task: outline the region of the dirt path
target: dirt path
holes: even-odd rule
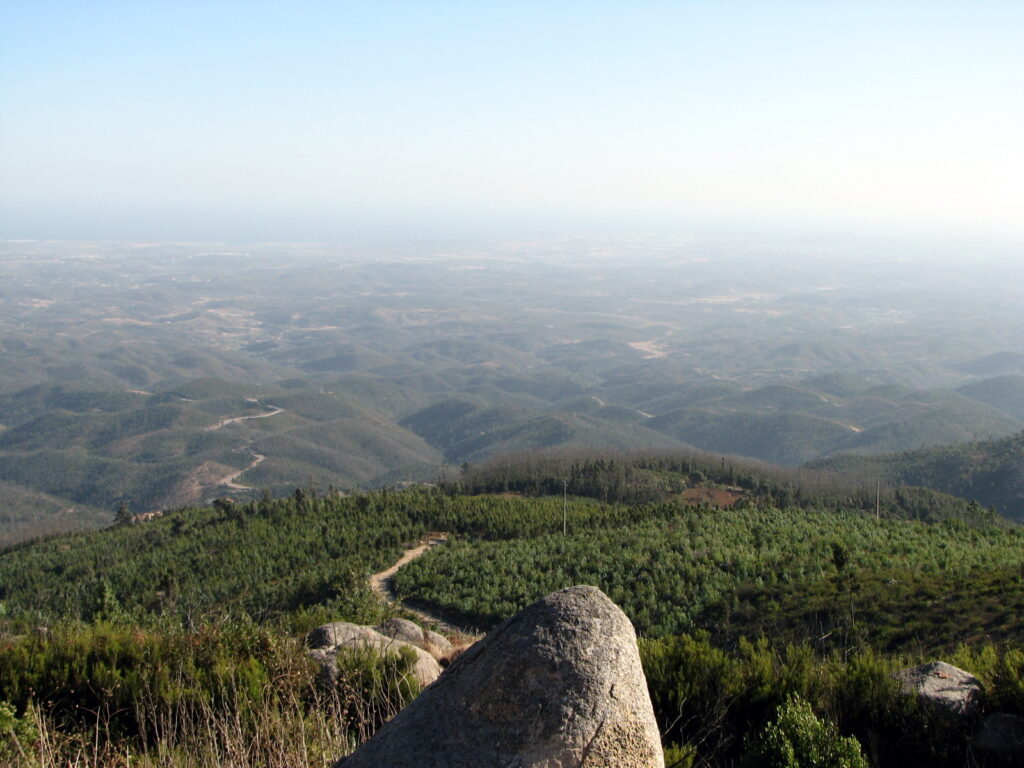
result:
[[[206,431],[213,431],[218,430],[229,424],[251,419],[267,418],[283,412],[283,409],[275,406],[269,406],[271,410],[263,413],[251,415],[232,417],[222,420],[210,426],[206,427]]]
[[[447,541],[447,534],[437,534],[436,536],[420,543],[416,546],[406,550],[398,560],[387,569],[371,576],[370,583],[372,590],[388,602],[394,602],[392,583],[392,577],[400,568],[423,554],[430,549]]]
[[[226,487],[235,490],[253,490],[250,486],[241,485],[235,482],[241,475],[257,466],[267,459],[265,455],[254,453],[252,462],[246,467],[242,469],[225,476],[217,481],[216,485]]]
[[[252,451],[253,461],[243,469],[233,472],[218,479],[214,482],[214,487],[221,487],[237,491],[243,491],[254,490],[249,486],[243,485],[236,482],[240,476],[256,467],[266,460],[267,456]],[[226,418],[204,429],[208,431],[218,430],[229,424],[251,419],[267,418],[282,413],[284,409],[268,404],[270,410],[257,414]]]
[[[448,539],[448,534],[443,532],[433,532],[415,546],[407,549],[397,561],[388,568],[370,577],[371,590],[387,603],[401,607],[429,623],[436,623],[443,633],[451,633],[475,634],[477,630],[452,623],[451,619],[440,612],[397,600],[393,586],[393,576],[403,566],[435,547],[445,544]]]

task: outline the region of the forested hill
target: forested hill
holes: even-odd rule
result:
[[[605,502],[636,504],[672,500],[723,506],[737,502],[768,503],[780,509],[795,506],[846,512],[876,513],[882,517],[933,522],[955,519],[974,525],[1007,525],[1006,518],[969,500],[929,487],[883,483],[880,488],[875,475],[849,476],[838,471],[779,467],[754,460],[695,451],[615,453],[550,450],[498,456],[476,465],[464,464],[457,479],[450,479],[442,486],[452,493],[515,493],[531,496],[567,494],[592,498]]]
[[[785,541],[807,550],[798,581],[832,567],[835,545],[863,555],[868,571],[887,561],[885,556],[871,554],[883,541],[911,535],[924,552],[956,531],[977,530],[977,534],[953,536],[964,542],[994,537],[1000,551],[1018,550],[1020,531],[998,516],[964,500],[923,489],[899,489],[883,493],[876,521],[874,489],[827,485],[820,474],[801,472],[785,478],[713,457],[529,457],[463,470],[463,479],[442,485],[352,496],[298,489],[292,497],[180,509],[155,520],[21,544],[0,552],[0,599],[7,613],[31,623],[63,617],[89,619],[119,611],[138,617],[171,613],[194,616],[226,611],[260,620],[300,621],[312,610],[320,617],[361,615],[366,608],[365,578],[395,560],[405,545],[432,530],[443,530],[466,542],[529,540],[548,550],[562,529],[583,548],[603,536],[615,541],[636,540],[638,547],[690,548],[696,531],[725,524],[727,542],[706,541],[707,564],[692,572],[660,575],[655,581],[667,585],[694,579],[704,585],[724,579],[736,589],[747,583],[759,593],[777,578],[768,574],[785,561]],[[609,556],[577,552],[579,572],[563,577],[587,584],[650,560],[650,553],[591,574],[586,564]],[[643,620],[640,606],[633,618],[659,632],[693,630],[698,617],[688,608],[685,619]],[[921,574],[953,566],[948,551],[924,553]],[[547,586],[539,571],[513,591],[527,601]],[[506,610],[468,610],[475,619],[495,619]],[[707,611],[732,592],[727,590],[701,599]],[[756,553],[778,548],[778,564]],[[563,524],[563,476],[570,480]],[[674,530],[690,531],[673,545]],[[651,537],[650,527],[666,527],[662,535]],[[676,587],[667,587],[666,600],[672,601]]]
[[[929,729],[907,707],[892,674],[911,658],[942,656],[978,674],[999,711],[1020,713],[1020,615],[1024,608],[1024,531],[957,499],[930,492],[901,497],[931,509],[939,499],[962,519],[900,519],[897,491],[878,517],[834,495],[831,501],[795,476],[788,485],[726,463],[689,458],[633,460],[577,457],[574,483],[592,496],[525,496],[530,482],[540,491],[566,468],[551,457],[527,457],[546,471],[533,473],[469,467],[460,483],[354,495],[298,490],[291,496],[176,510],[156,519],[19,544],[0,552],[0,700],[23,721],[32,702],[40,702],[45,726],[70,733],[69,750],[101,738],[117,756],[145,752],[151,714],[185,726],[235,723],[239,712],[293,712],[296,717],[271,738],[301,732],[322,695],[298,639],[315,626],[338,619],[371,624],[398,610],[373,595],[367,581],[430,531],[448,531],[448,541],[406,565],[395,576],[399,594],[457,618],[461,626],[486,630],[549,591],[572,584],[595,584],[623,608],[641,636],[644,667],[665,744],[685,745],[695,765],[738,764],[744,742],[732,736],[760,730],[777,704],[794,691],[814,702],[817,712],[840,712],[842,728],[891,757],[879,764],[948,768],[966,764],[963,732]],[[345,665],[343,687],[353,717],[396,673],[357,659]],[[649,495],[661,484],[660,499],[627,503],[611,499],[641,489]],[[481,494],[469,485],[492,481],[524,489]],[[325,741],[323,766],[342,749]],[[293,758],[271,765],[307,764],[297,748]],[[241,731],[245,744],[273,741]],[[197,752],[194,741],[168,752]],[[94,712],[112,712],[98,727]]]
[[[308,611],[360,614],[365,575],[394,561],[405,544],[434,529],[480,540],[532,539],[562,531],[562,493],[568,497],[567,532],[602,531],[657,520],[698,519],[736,510],[736,514],[760,514],[766,510],[812,512],[839,523],[850,516],[920,523],[954,522],[977,528],[1013,528],[1005,518],[966,500],[925,488],[883,488],[877,497],[875,483],[858,483],[821,471],[787,469],[700,453],[638,454],[551,452],[510,455],[475,466],[466,465],[441,485],[355,495],[297,489],[291,497],[237,502],[221,499],[211,507],[190,507],[170,511],[155,520],[27,542],[0,551],[0,605],[14,614],[31,612],[33,621],[69,616],[86,619],[109,612],[111,604],[132,613],[231,611],[260,621],[303,614]]]
[[[413,243],[351,247],[266,245],[210,251],[208,244],[0,243],[0,545],[60,531],[102,527],[123,504],[136,514],[205,503],[226,494],[241,502],[288,494],[297,483],[353,492],[435,480],[443,465],[478,464],[508,452],[541,450],[682,451],[693,448],[793,467],[842,453],[873,454],[1013,435],[1024,429],[1024,364],[1017,340],[1024,336],[1015,268],[970,269],[906,259],[901,247],[888,246],[865,261],[859,245],[849,255],[830,238],[815,246],[783,238],[771,244],[717,237],[687,241],[577,239],[513,243]]]
[[[876,456],[842,455],[809,463],[807,467],[834,471],[867,481],[879,476],[885,484],[925,486],[976,501],[983,505],[993,507],[1008,518],[1024,521],[1024,432],[1002,439],[943,446]]]

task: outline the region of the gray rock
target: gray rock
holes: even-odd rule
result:
[[[974,744],[978,749],[995,755],[1010,756],[1017,756],[1024,762],[1024,718],[1015,715],[1003,713],[993,713],[986,717],[976,734]]]
[[[664,768],[660,739],[639,657],[634,629],[621,610],[596,588],[580,586],[554,592],[508,620],[460,656],[438,680],[351,756],[341,760],[335,768],[486,768]]]
[[[376,631],[385,636],[395,638],[415,644],[423,643],[423,636],[424,630],[419,626],[413,622],[402,618],[389,618],[377,625]]]
[[[436,659],[422,648],[402,640],[387,637],[370,628],[345,622],[335,622],[314,629],[307,637],[307,644],[311,649],[308,655],[321,666],[320,674],[322,679],[332,683],[337,679],[338,671],[336,659],[337,652],[341,649],[370,648],[382,654],[399,654],[402,648],[409,648],[414,653],[416,660],[413,670],[413,675],[423,687],[429,685],[437,679],[441,672],[441,668]]]
[[[963,670],[941,661],[936,661],[903,670],[895,674],[900,683],[905,694],[915,694],[938,709],[954,715],[970,717],[978,714],[981,692],[981,684],[974,676]]]
[[[397,618],[390,618],[380,623],[375,629],[382,635],[411,643],[429,652],[436,658],[441,658],[450,654],[453,648],[450,642],[440,634],[422,628],[413,622],[405,619]]]
[[[362,635],[366,627],[347,622],[333,622],[319,627],[311,631],[306,638],[306,646],[312,649],[333,649],[345,642]]]
[[[436,649],[437,654],[444,655],[450,654],[454,648],[451,642],[443,636],[431,630],[424,630],[425,640],[425,646],[428,650],[432,648]]]

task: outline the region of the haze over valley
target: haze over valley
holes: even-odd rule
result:
[[[104,525],[122,503],[138,514],[210,500],[285,493],[297,485],[350,490],[428,481],[492,456],[543,448],[668,451],[693,448],[793,466],[839,454],[872,454],[1004,437],[1024,430],[1024,328],[1019,261],[990,253],[971,253],[909,241],[704,237],[670,240],[565,239],[545,242],[432,242],[357,246],[61,243],[10,241],[0,244],[0,355],[0,467],[5,503],[3,534],[8,540],[65,527]]]
[[[36,0],[0,6],[0,764],[30,768],[256,768],[511,765],[611,768],[1019,768],[1024,741],[1024,17],[1020,0],[806,2],[382,2],[190,3]]]

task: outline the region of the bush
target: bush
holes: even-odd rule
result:
[[[412,648],[402,648],[399,653],[380,653],[370,648],[351,649],[339,649],[335,657],[337,676],[328,686],[326,692],[329,701],[338,703],[340,716],[360,743],[369,738],[384,723],[393,717],[419,694],[421,687],[413,673],[417,658]]]
[[[665,768],[691,768],[697,756],[697,752],[696,748],[688,744],[683,746],[671,745],[664,748],[664,758]]]
[[[856,737],[842,737],[833,723],[819,719],[814,713],[810,704],[794,694],[777,709],[775,720],[769,723],[752,741],[747,750],[747,764],[754,768],[868,768],[868,764],[861,751],[860,745]]]
[[[23,716],[18,717],[15,708],[7,702],[0,700],[0,760],[5,764],[15,761],[20,757],[25,758],[29,752],[34,751],[34,746],[39,737],[39,731],[31,711],[27,711]]]

